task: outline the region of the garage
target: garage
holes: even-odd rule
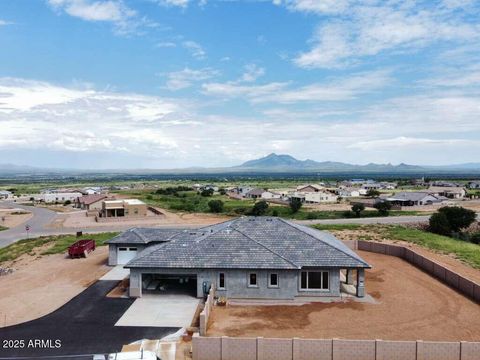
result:
[[[122,265],[126,264],[137,256],[138,247],[122,246],[121,246],[117,248],[117,263],[121,265]]]
[[[186,295],[196,297],[197,295],[197,274],[142,274],[142,292],[146,294],[150,293],[161,294],[165,294]]]

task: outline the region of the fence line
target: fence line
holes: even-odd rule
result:
[[[193,360],[353,360],[478,360],[480,352],[480,342],[446,342],[412,341],[360,340],[321,339],[280,338],[262,338],[202,337],[196,334],[193,338],[192,348],[193,354]]]
[[[200,314],[199,317],[200,323],[200,327],[199,331],[201,336],[205,336],[207,331],[209,318],[213,305],[214,305],[215,289],[214,285],[212,284],[211,289],[210,287],[209,293],[205,302],[204,308]]]
[[[417,267],[466,296],[480,304],[480,285],[469,279],[420,254],[409,248],[402,246],[361,240],[357,240],[356,245],[358,250],[366,251],[398,257],[403,259],[413,265]]]

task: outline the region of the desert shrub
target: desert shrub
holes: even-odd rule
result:
[[[293,199],[290,199],[289,205],[292,212],[292,213],[296,213],[301,209],[302,205],[302,203],[300,199],[296,198],[291,198]]]
[[[444,214],[449,224],[451,231],[458,232],[463,229],[468,227],[476,221],[476,215],[475,211],[461,207],[455,206],[447,206],[439,209],[438,212]]]
[[[210,210],[210,212],[216,213],[220,213],[222,212],[224,208],[224,204],[223,201],[219,200],[212,200],[208,202],[208,206]]]
[[[355,214],[358,218],[359,216],[360,218],[361,212],[365,210],[365,205],[361,203],[355,203],[351,208],[351,209]]]
[[[375,204],[374,207],[381,215],[385,215],[386,217],[389,213],[389,209],[390,210],[392,206],[390,202],[386,201],[382,201]]]
[[[261,216],[265,214],[268,210],[269,206],[267,202],[265,201],[260,201],[256,203],[255,203],[251,210],[250,209],[250,214],[254,216]]]
[[[429,222],[429,226],[428,230],[433,233],[434,233],[441,235],[445,235],[447,236],[451,234],[452,230],[449,223],[447,216],[443,213],[437,212],[430,217]]]

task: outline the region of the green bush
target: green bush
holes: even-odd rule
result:
[[[296,198],[291,198],[293,199],[290,199],[289,205],[292,212],[292,213],[296,213],[301,209],[302,205],[302,203],[300,199]]]
[[[439,212],[432,215],[429,220],[429,231],[436,234],[448,236],[451,234],[452,230],[447,217],[444,213]]]
[[[375,204],[374,203],[374,208],[382,215],[386,216],[389,214],[389,210],[390,210],[392,206],[390,202],[386,201],[382,201]]]
[[[260,201],[256,203],[255,203],[250,212],[251,215],[256,216],[260,216],[265,215],[268,210],[269,206],[267,202],[265,201]]]
[[[480,245],[480,232],[479,232],[472,234],[470,237],[470,242],[474,243],[475,244]]]
[[[449,224],[451,231],[456,232],[460,232],[460,230],[469,227],[473,223],[474,223],[476,219],[476,215],[475,211],[461,207],[455,206],[447,206],[439,209],[438,212],[444,214]]]
[[[224,206],[224,205],[223,201],[219,200],[212,200],[208,202],[208,206],[210,210],[210,212],[215,213],[219,213],[223,212]]]
[[[365,205],[361,203],[356,203],[354,204],[353,204],[351,209],[356,216],[360,218],[361,212],[365,210]]]

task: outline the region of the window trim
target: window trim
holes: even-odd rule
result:
[[[217,276],[217,289],[220,290],[226,290],[226,276],[225,272],[219,272]],[[222,288],[220,285],[220,277],[222,273],[223,275],[223,281],[224,285]]]
[[[258,274],[255,272],[249,272],[247,275],[247,287],[252,288],[257,288],[259,287],[258,282]],[[256,283],[255,284],[251,284],[250,279],[251,281],[251,275],[255,275],[255,279]]]
[[[300,273],[298,285],[299,285],[299,291],[306,292],[330,292],[330,281],[331,283],[330,276],[330,270],[301,270]],[[308,273],[312,272],[313,273],[322,273],[321,278],[321,282],[322,288],[316,289],[318,288],[313,288],[313,289],[306,287],[308,288],[303,288],[301,283],[302,283],[301,279],[304,272],[305,272],[307,277],[306,282],[308,287]],[[328,275],[328,287],[324,289],[323,286],[323,273],[327,273]]]
[[[268,274],[268,287],[271,288],[279,288],[279,274],[277,272],[273,272]],[[276,285],[272,285],[271,282],[271,277],[272,275],[276,275],[277,280],[277,284]]]

